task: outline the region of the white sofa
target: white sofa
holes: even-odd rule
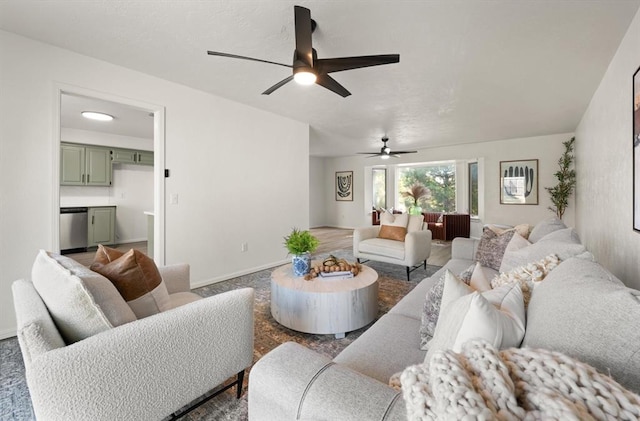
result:
[[[452,244],[452,259],[437,273],[421,282],[393,308],[336,357],[332,360],[295,343],[285,343],[267,354],[253,366],[249,381],[249,419],[254,421],[281,419],[346,420],[406,420],[407,413],[402,394],[389,386],[389,378],[409,366],[423,362],[426,352],[420,349],[420,330],[422,311],[426,294],[446,269],[457,275],[473,264],[479,240],[456,238]],[[560,351],[591,365],[636,393],[640,392],[640,330],[636,327],[640,316],[640,291],[628,289],[606,269],[590,259],[590,255],[577,240],[564,245],[544,238],[533,244],[529,257],[535,257],[555,253],[563,260],[534,290],[526,315],[527,319],[526,331],[522,346]]]
[[[125,322],[114,327],[112,321],[118,318],[108,300],[117,301],[118,293],[108,280],[62,256],[54,256],[41,252],[34,266],[33,276],[44,277],[50,272],[52,280],[61,281],[60,276],[75,280],[77,288],[68,295],[60,284],[60,296],[78,300],[87,299],[107,317],[106,328],[86,338],[67,344],[31,280],[16,280],[12,287],[18,325],[18,337],[25,364],[27,382],[37,420],[146,420],[163,419],[222,383],[230,377],[239,375],[238,397],[244,370],[252,364],[254,331],[253,314],[254,290],[246,288],[202,299],[189,291],[189,266],[184,264],[159,268],[175,308],[138,320]],[[44,265],[35,270],[39,260],[44,260]],[[127,306],[120,296],[121,305]]]

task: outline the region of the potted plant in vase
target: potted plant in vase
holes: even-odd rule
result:
[[[290,235],[284,238],[284,243],[288,251],[292,256],[292,263],[293,271],[295,276],[303,276],[310,272],[311,262],[310,254],[316,250],[319,244],[319,240],[308,231],[295,228],[294,227]]]
[[[401,196],[405,198],[409,197],[413,199],[413,205],[409,207],[408,213],[412,215],[420,215],[422,212],[422,208],[418,205],[419,201],[424,198],[428,198],[431,194],[429,189],[425,186],[417,182],[412,184],[407,191],[401,192]]]

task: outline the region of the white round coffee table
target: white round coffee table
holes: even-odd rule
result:
[[[344,338],[346,333],[360,328],[372,322],[378,313],[378,276],[376,271],[364,264],[360,273],[353,278],[340,280],[329,280],[318,277],[306,282],[303,277],[295,277],[290,263],[273,270],[271,277],[271,313],[276,321],[286,327],[301,332],[319,334],[335,334],[335,338]]]

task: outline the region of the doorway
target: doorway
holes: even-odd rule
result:
[[[150,238],[148,254],[152,256],[158,265],[165,265],[164,226],[164,107],[139,101],[69,86],[58,86],[56,90],[53,156],[54,185],[53,212],[53,250],[60,251],[60,228],[59,217],[61,207],[80,206],[103,210],[112,207],[116,216],[113,225],[114,238],[109,242],[115,247],[123,243],[131,243],[131,248],[146,249],[147,239]],[[107,182],[97,185],[78,182],[61,182],[61,171],[67,171],[68,163],[62,159],[61,150],[68,146],[90,150],[99,149],[106,150],[112,157],[115,152],[136,151],[133,162],[122,157],[109,163],[110,177]],[[96,121],[82,117],[82,111],[98,111],[114,118],[110,121]],[[136,162],[135,157],[144,158]],[[80,259],[87,260],[86,255]]]

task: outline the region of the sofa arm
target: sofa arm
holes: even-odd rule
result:
[[[253,317],[254,289],[246,288],[216,295],[161,313],[114,328],[70,345],[44,353],[33,359],[26,373],[36,415],[38,420],[122,420],[162,419],[251,365],[253,357],[254,324]]]
[[[191,290],[190,283],[190,266],[187,264],[174,264],[172,265],[157,267],[166,285],[169,294],[180,292],[187,292]]]
[[[330,420],[334,421],[359,419],[364,420],[406,420],[406,409],[401,393],[378,381],[333,362],[327,358],[296,343],[289,342],[281,345],[267,354],[254,365],[250,373],[248,400],[249,420]]]
[[[405,263],[409,266],[414,266],[428,259],[430,255],[432,238],[432,232],[427,229],[419,231],[414,231],[407,234],[405,238]]]
[[[475,256],[479,240],[471,238],[455,237],[452,242],[451,259],[463,259],[468,260],[475,261]]]
[[[381,226],[372,226],[370,227],[366,227],[358,228],[354,229],[353,234],[353,251],[356,255],[359,251],[359,245],[362,241],[373,238],[377,237],[380,230]],[[357,255],[353,257],[358,257]]]

